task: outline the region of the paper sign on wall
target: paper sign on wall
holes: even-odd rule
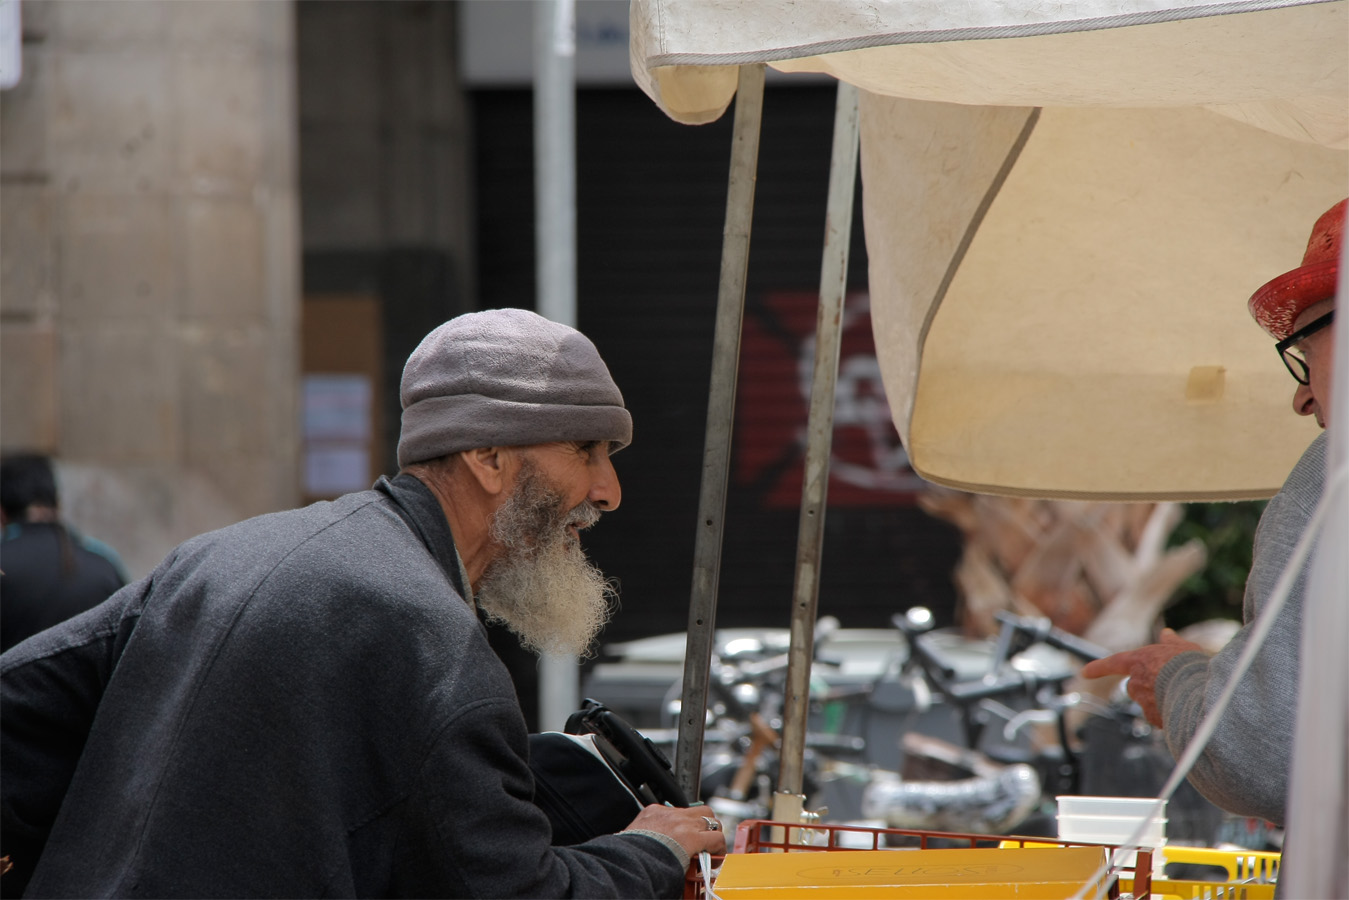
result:
[[[303,431],[305,446],[305,491],[311,496],[333,496],[367,488],[371,485],[369,443],[372,431],[371,415],[373,394],[371,378],[357,374],[313,374],[305,376],[303,386]]]

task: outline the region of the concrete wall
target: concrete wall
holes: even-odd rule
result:
[[[73,523],[116,547],[135,576],[144,573],[176,542],[204,530],[297,502],[299,251],[297,194],[294,7],[274,0],[24,0],[23,81],[0,96],[0,447],[50,452],[58,458],[64,506]]]
[[[471,143],[465,97],[454,60],[460,4],[438,0],[306,0],[296,6],[304,288],[311,314],[321,315],[324,298],[369,297],[380,310],[383,371],[379,419],[383,425],[375,471],[393,472],[399,420],[398,385],[405,359],[425,334],[451,316],[476,308],[473,269]],[[532,295],[517,299],[516,305],[532,305]]]
[[[423,0],[393,3],[365,0],[326,2],[305,2],[297,6],[303,236],[304,251],[379,250],[392,246],[433,247],[465,260],[472,252],[468,207],[467,142],[464,98],[455,64],[456,4]]]

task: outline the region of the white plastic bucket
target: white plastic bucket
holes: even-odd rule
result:
[[[1166,818],[1166,802],[1153,798],[1062,795],[1056,797],[1059,815],[1132,817],[1135,821],[1147,816]]]
[[[1129,842],[1148,847],[1162,846],[1166,841],[1165,833],[1166,819],[1148,819],[1141,835],[1134,837],[1144,820],[1140,818],[1097,816],[1076,816],[1059,814],[1058,827],[1060,839],[1100,843],[1122,844]]]
[[[1166,803],[1153,798],[1078,796],[1058,796],[1058,835],[1061,840],[1117,845],[1134,844],[1155,850],[1165,845]],[[1136,851],[1126,851],[1114,862],[1121,867],[1133,867],[1136,859]],[[1162,855],[1154,852],[1154,874],[1162,869]]]

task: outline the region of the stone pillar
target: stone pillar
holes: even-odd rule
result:
[[[0,97],[0,444],[6,450],[33,449],[52,453],[58,461],[63,505],[75,525],[115,546],[136,576],[146,573],[173,545],[191,535],[259,513],[288,507],[297,502],[299,251],[297,207],[294,8],[273,0],[24,0],[23,81]]]

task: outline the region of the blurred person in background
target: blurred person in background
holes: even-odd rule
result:
[[[96,606],[127,583],[121,561],[109,546],[79,534],[61,519],[56,478],[50,458],[34,454],[16,454],[0,459],[0,522],[4,525],[0,542],[0,652],[41,631]]]
[[[1162,728],[1170,752],[1178,759],[1221,693],[1250,637],[1255,621],[1271,595],[1321,498],[1325,476],[1327,434],[1319,433],[1262,514],[1255,536],[1253,560],[1243,600],[1244,625],[1223,649],[1213,656],[1166,628],[1159,642],[1090,663],[1081,670],[1084,677],[1128,676],[1127,690],[1151,723]],[[1292,583],[1285,604],[1227,707],[1219,725],[1187,777],[1214,804],[1230,812],[1284,826],[1300,672],[1302,617],[1311,560],[1309,553]],[[1280,359],[1297,383],[1292,403],[1295,414],[1314,417],[1323,430],[1328,423],[1333,362],[1333,332],[1339,259],[1348,200],[1341,200],[1315,221],[1302,264],[1262,286],[1247,302],[1252,317],[1274,338]]]

